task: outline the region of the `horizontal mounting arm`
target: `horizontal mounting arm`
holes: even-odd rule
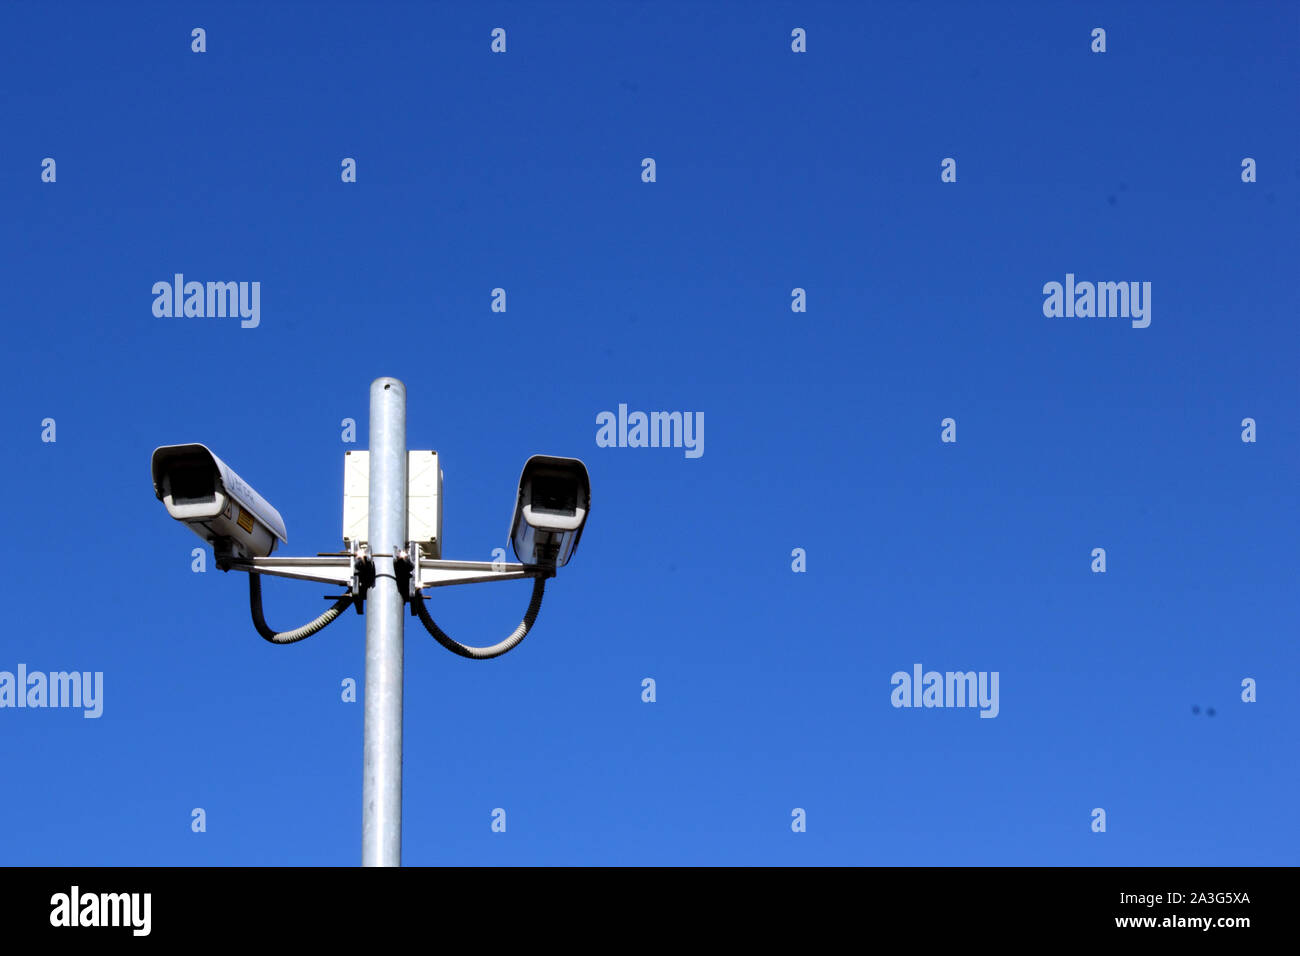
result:
[[[460,561],[428,559],[421,557],[419,563],[419,576],[416,587],[420,589],[460,584],[542,577],[549,577],[551,572],[543,567],[516,563]]]
[[[415,586],[419,589],[464,584],[551,576],[551,570],[540,566],[517,563],[439,560],[420,557],[419,576]],[[350,587],[354,577],[354,559],[350,555],[308,557],[266,557],[231,561],[229,570],[300,579]]]
[[[349,556],[329,556],[325,557],[266,557],[231,561],[228,567],[232,570],[335,584],[344,587],[350,587],[353,577],[353,559]]]

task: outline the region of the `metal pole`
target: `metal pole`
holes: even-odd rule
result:
[[[368,592],[365,608],[366,631],[364,721],[363,824],[362,866],[401,866],[401,841],[404,596],[399,592],[393,566],[393,548],[406,548],[407,487],[406,394],[403,382],[387,377],[374,380],[370,387],[368,544],[375,563],[375,582]]]

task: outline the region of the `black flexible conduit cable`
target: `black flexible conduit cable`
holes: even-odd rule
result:
[[[422,595],[417,591],[411,601],[420,620],[428,631],[441,645],[459,656],[474,659],[487,659],[500,656],[518,645],[529,632],[535,621],[541,606],[545,583],[545,577],[536,577],[530,602],[522,622],[508,638],[494,645],[486,647],[475,647],[462,644],[447,636],[431,618]]]
[[[249,572],[250,609],[254,625],[261,637],[274,644],[287,644],[294,643],[317,633],[334,620],[345,610],[353,604],[353,598],[350,594],[338,600],[334,605],[308,624],[290,631],[276,632],[267,625],[263,615],[260,574]]]

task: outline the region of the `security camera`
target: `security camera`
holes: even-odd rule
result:
[[[184,523],[201,538],[213,544],[219,567],[227,560],[270,556],[278,542],[287,543],[286,530],[280,514],[220,459],[201,443],[158,447],[152,454],[151,467],[155,494],[173,518]]]
[[[512,546],[520,562],[554,568],[565,565],[576,549],[590,507],[590,484],[586,466],[578,459],[536,455],[527,460],[520,478],[518,495],[510,533]]]

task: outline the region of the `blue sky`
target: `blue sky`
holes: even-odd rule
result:
[[[292,556],[339,549],[344,451],[366,447],[368,383],[389,374],[408,386],[408,446],[442,455],[445,556],[483,561],[505,543],[518,469],[533,452],[583,457],[592,473],[593,511],[576,558],[550,586],[536,629],[516,651],[487,663],[453,657],[406,619],[405,864],[1294,865],[1297,861],[1297,387],[1298,7],[1292,4],[624,3],[597,4],[6,4],[0,11],[5,378],[8,626],[0,637],[0,670],[103,672],[104,710],[0,709],[0,818],[10,821],[0,864],[353,865],[360,860],[362,704],[341,701],[340,681],[363,678],[364,621],[352,613],[301,645],[270,647],[251,628],[243,575],[190,571],[196,537],[168,518],[149,487],[148,454],[159,444],[204,441],[282,511]],[[506,636],[528,604],[525,582],[436,590],[429,608],[452,637],[485,645]],[[704,413],[705,451],[596,447],[596,415],[619,407]],[[154,316],[152,286],[179,272],[196,281],[260,281],[261,320]],[[1044,316],[1044,283],[1082,280],[1151,282],[1151,322]],[[891,707],[892,673],[925,670],[999,672],[1000,710]],[[268,580],[265,613],[276,628],[296,627],[323,609],[328,586]],[[493,27],[508,31],[505,54],[489,51]],[[944,157],[957,159],[957,182],[939,181]],[[1107,52],[1090,52],[1093,27],[1107,30]],[[357,183],[340,181],[342,158],[356,159]],[[791,312],[791,289],[806,289],[807,312]],[[1242,158],[1256,160],[1258,182],[1241,182]],[[791,52],[793,28],[807,30],[807,53]],[[191,52],[192,28],[206,29],[207,52]]]

